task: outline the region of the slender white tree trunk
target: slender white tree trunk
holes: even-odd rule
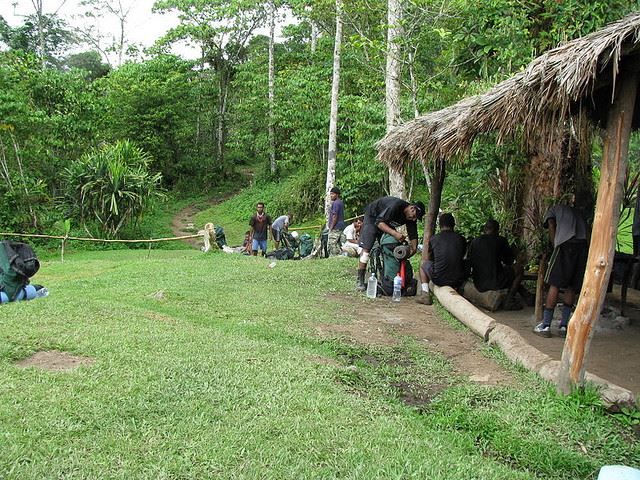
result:
[[[311,20],[311,52],[313,55],[316,51],[317,45],[318,31],[318,27],[315,21]]]
[[[274,86],[275,80],[274,57],[275,18],[276,16],[276,9],[275,4],[272,0],[270,3],[270,16],[269,20],[270,28],[268,62],[268,103],[269,107],[268,132],[269,144],[270,170],[273,175],[276,171],[276,163],[274,119],[275,108],[274,107]]]
[[[336,27],[334,48],[333,67],[330,119],[328,146],[327,170],[325,196],[325,218],[328,218],[331,203],[330,199],[329,190],[334,186],[335,180],[337,141],[338,100],[339,96],[340,70],[341,43],[342,31],[342,0],[336,0]]]
[[[401,0],[388,0],[387,4],[388,8],[388,16],[386,72],[385,78],[386,90],[386,122],[387,132],[400,123],[400,49],[399,38],[401,34],[401,25],[400,25],[402,13]],[[401,198],[405,198],[405,190],[404,173],[398,172],[390,168],[389,171],[389,190],[391,195]]]

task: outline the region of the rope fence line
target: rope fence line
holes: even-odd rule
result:
[[[292,231],[310,230],[317,229],[324,229],[322,228],[326,226],[324,225],[319,225],[315,226],[310,226],[304,227],[290,228],[287,230]],[[363,217],[361,214],[357,216],[345,219],[344,222],[349,222]]]
[[[171,241],[195,238],[201,238],[203,234],[198,234],[174,237],[151,239],[142,239],[138,240],[124,239],[101,239],[89,237],[76,237],[61,235],[26,234],[0,232],[0,236],[9,236],[22,237],[41,238],[58,239],[62,240],[87,241],[109,243],[158,243],[166,241]]]
[[[149,243],[149,255],[152,243],[157,243],[198,238],[203,238],[205,245],[203,251],[208,251],[215,243],[216,238],[213,223],[207,223],[203,229],[196,234],[172,237],[143,239],[107,239],[88,237],[77,237],[65,235],[30,234],[9,232],[0,232],[0,237],[12,237],[35,238],[54,239],[61,240],[61,259],[64,263],[64,257],[65,243],[70,240],[73,241],[82,241],[104,243],[122,243],[126,244],[137,243]],[[318,225],[288,229],[292,231],[311,230],[317,229],[321,230],[326,225]],[[357,216],[345,220],[345,222],[352,221],[362,216]]]

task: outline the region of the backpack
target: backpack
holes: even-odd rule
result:
[[[215,230],[214,228],[216,239],[216,243],[220,249],[227,244],[224,229],[223,227],[218,225],[219,226],[215,226]]]
[[[20,290],[28,284],[30,277],[36,274],[40,267],[40,264],[34,251],[29,245],[19,242],[5,240],[0,242],[0,290],[6,293],[10,301],[15,300]]]
[[[269,259],[280,260],[289,260],[294,258],[294,251],[287,247],[283,247],[276,250],[269,252],[265,257]]]
[[[309,256],[313,250],[314,244],[313,238],[307,232],[299,237],[299,250],[301,258]]]
[[[415,296],[417,289],[417,281],[413,276],[413,269],[409,260],[399,260],[392,254],[396,246],[400,245],[395,238],[387,234],[383,234],[379,241],[375,244],[370,253],[370,271],[374,272],[378,279],[379,290],[382,295],[391,296],[393,292],[393,278],[402,270],[402,263],[404,263],[404,276],[405,282],[401,292],[402,296]]]

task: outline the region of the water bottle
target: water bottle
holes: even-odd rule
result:
[[[393,302],[400,302],[401,298],[402,278],[399,273],[394,277],[393,284],[393,293],[392,298]]]
[[[372,272],[370,277],[368,280],[367,285],[367,289],[366,294],[368,298],[376,298],[377,294],[377,279],[374,272]]]

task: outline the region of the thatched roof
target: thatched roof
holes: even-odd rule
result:
[[[408,161],[416,159],[426,162],[432,159],[460,158],[469,151],[478,134],[495,131],[499,140],[522,132],[525,143],[530,145],[538,138],[550,138],[558,128],[564,126],[579,113],[588,114],[593,123],[605,118],[613,96],[613,87],[622,63],[639,60],[632,57],[640,51],[640,12],[636,12],[595,32],[549,51],[532,61],[524,71],[497,85],[482,95],[467,98],[450,107],[417,118],[395,128],[377,143],[378,159],[389,165],[401,170]]]

